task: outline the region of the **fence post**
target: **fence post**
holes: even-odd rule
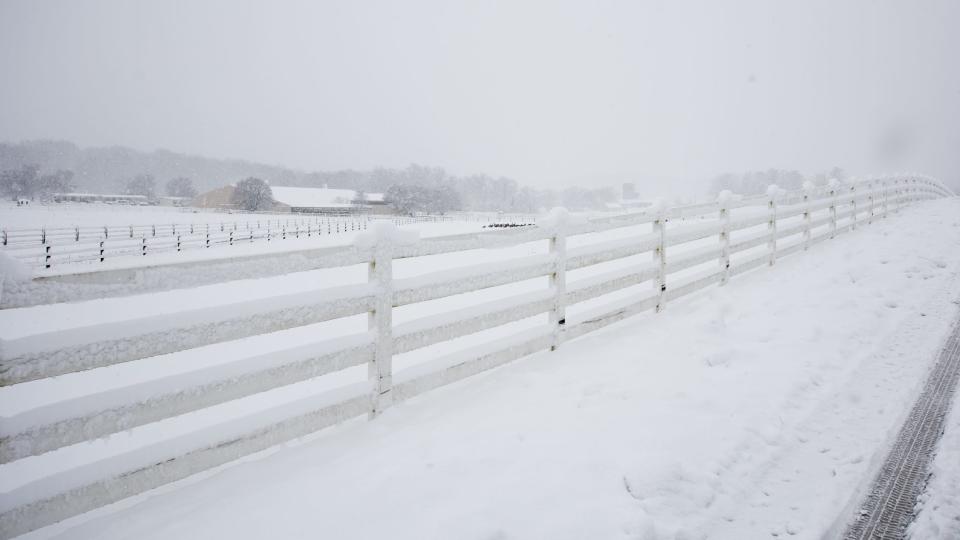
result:
[[[837,203],[837,187],[838,183],[836,179],[831,179],[829,183],[831,202],[829,209],[830,215],[830,237],[831,239],[835,238],[837,227],[837,213],[836,209]]]
[[[44,245],[46,244],[46,231],[45,227],[42,227],[41,230],[41,244]]]
[[[811,223],[810,196],[814,186],[812,182],[806,181],[803,185],[803,202],[804,206],[803,221],[804,222],[802,240],[803,238],[803,248],[805,251],[809,249],[811,238]]]
[[[229,232],[229,245],[232,246],[233,244],[234,231],[232,230],[230,231]]]
[[[392,404],[392,354],[393,350],[392,329],[392,254],[390,245],[385,238],[375,238],[373,257],[368,266],[368,281],[376,286],[376,297],[373,311],[368,313],[368,329],[375,334],[375,356],[368,365],[368,380],[371,386],[371,404],[369,416],[372,419]]]
[[[2,232],[2,241],[3,245],[8,245],[8,234],[6,230],[4,229]]]
[[[768,266],[772,266],[776,263],[777,243],[777,208],[776,199],[779,193],[780,189],[777,185],[772,184],[767,188],[768,204],[768,230],[769,234],[768,245],[769,256],[768,261]]]
[[[882,178],[880,182],[881,186],[881,195],[882,199],[881,203],[882,209],[882,217],[885,218],[888,216],[888,193],[887,180]]]
[[[147,253],[147,242],[146,237],[145,235],[142,239],[142,254],[144,257]]]
[[[51,266],[51,246],[46,244],[45,249],[45,268],[49,269]]]
[[[897,212],[899,209],[899,180],[895,178],[893,181],[892,196],[893,194],[893,212]]]
[[[555,208],[551,216],[555,230],[549,241],[550,252],[554,257],[554,270],[549,277],[549,286],[553,289],[554,295],[553,305],[549,315],[549,323],[552,330],[551,351],[555,350],[560,346],[563,328],[565,327],[566,261],[566,240],[565,229],[569,219],[569,214],[565,208]]]
[[[181,250],[181,236],[179,235],[177,235],[177,251],[180,252]]]
[[[75,226],[75,241],[78,242],[79,242],[80,237],[79,228],[78,226]]]
[[[857,225],[857,204],[856,183],[852,183],[850,188],[851,196],[851,203],[852,207],[851,218],[851,230],[855,230]]]
[[[99,258],[100,262],[104,262],[104,241],[101,240],[99,243]]]
[[[730,256],[730,233],[729,229],[730,217],[730,201],[732,197],[732,193],[727,190],[722,190],[718,196],[720,232],[719,236],[720,250],[720,254],[719,265],[721,269],[721,275],[720,286],[725,285],[729,280]]]
[[[653,203],[651,209],[655,214],[656,219],[653,223],[653,233],[658,235],[657,245],[652,255],[653,262],[658,266],[657,277],[653,285],[654,292],[657,296],[656,312],[661,312],[664,306],[665,301],[666,283],[666,255],[665,250],[666,208],[663,199],[659,199]]]

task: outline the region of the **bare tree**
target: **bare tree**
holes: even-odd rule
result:
[[[156,195],[156,182],[154,177],[149,174],[140,174],[127,181],[125,188],[125,194],[130,195],[138,195],[147,197],[149,199],[155,199]]]
[[[197,195],[197,191],[195,188],[191,179],[186,177],[175,177],[168,181],[165,186],[165,191],[167,195],[174,197],[181,197],[192,198]]]
[[[25,165],[17,169],[4,170],[0,175],[0,190],[6,195],[14,199],[29,198],[33,198],[37,187],[39,168],[35,165]]]
[[[238,182],[235,187],[232,198],[232,202],[240,208],[249,211],[269,210],[273,205],[274,201],[270,187],[264,180],[254,177],[250,177]]]

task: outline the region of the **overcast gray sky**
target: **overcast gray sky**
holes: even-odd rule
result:
[[[814,172],[839,164],[854,174],[904,169],[928,172],[960,188],[960,0],[926,0],[630,2],[420,1],[265,2],[245,1],[0,1],[0,139],[64,138],[85,146],[120,145],[262,161],[306,169],[364,168],[418,163],[442,166],[455,173],[480,172],[507,175],[532,185],[607,184],[629,179],[671,183],[673,188],[723,172],[775,167]]]

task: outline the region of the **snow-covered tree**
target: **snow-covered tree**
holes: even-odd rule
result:
[[[127,181],[124,191],[126,195],[138,195],[147,197],[149,199],[154,199],[156,195],[156,182],[153,176],[149,174],[140,174]]]
[[[186,177],[176,177],[171,179],[166,183],[165,188],[166,194],[173,197],[184,197],[191,198],[197,196],[197,191],[194,187],[192,180]]]
[[[249,211],[269,210],[273,206],[274,201],[270,187],[264,180],[253,177],[238,181],[233,192],[232,202],[240,208]]]
[[[4,195],[14,199],[25,198],[34,199],[32,198],[48,199],[55,193],[62,193],[72,190],[73,172],[65,170],[58,170],[43,175],[39,174],[39,167],[32,165],[26,165],[16,169],[7,170],[0,173],[0,190]]]

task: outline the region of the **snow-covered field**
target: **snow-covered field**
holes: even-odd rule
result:
[[[352,421],[313,436],[32,533],[29,537],[110,538],[317,538],[748,538],[778,536],[817,538],[846,518],[844,511],[867,482],[932,363],[941,340],[955,316],[960,285],[960,200],[950,199],[919,204],[729,283],[669,304],[663,313],[640,315],[562,346],[402,403],[372,422]],[[364,280],[365,269],[359,266],[146,295],[0,312],[2,338],[123,318],[142,311],[161,312],[226,302],[238,296],[272,295]],[[354,317],[135,362],[0,389],[0,408],[10,414],[152,376],[233,361],[273,349],[279,336],[287,346],[364,328],[365,317]],[[357,368],[135,429],[97,441],[0,466],[0,492],[8,492],[32,479],[142,445],[153,439],[197,429],[274,404],[365,378],[364,370]],[[539,247],[526,245],[515,248],[466,252],[460,257],[425,257],[395,262],[397,278],[529,254]],[[477,296],[466,295],[394,310],[399,324],[435,309],[469,305]],[[395,357],[397,367],[413,365],[432,355],[470,345],[477,335]],[[530,284],[520,283],[481,291],[486,302],[529,290]],[[487,341],[505,330],[493,329],[481,337]],[[511,332],[533,321],[511,324]]]

